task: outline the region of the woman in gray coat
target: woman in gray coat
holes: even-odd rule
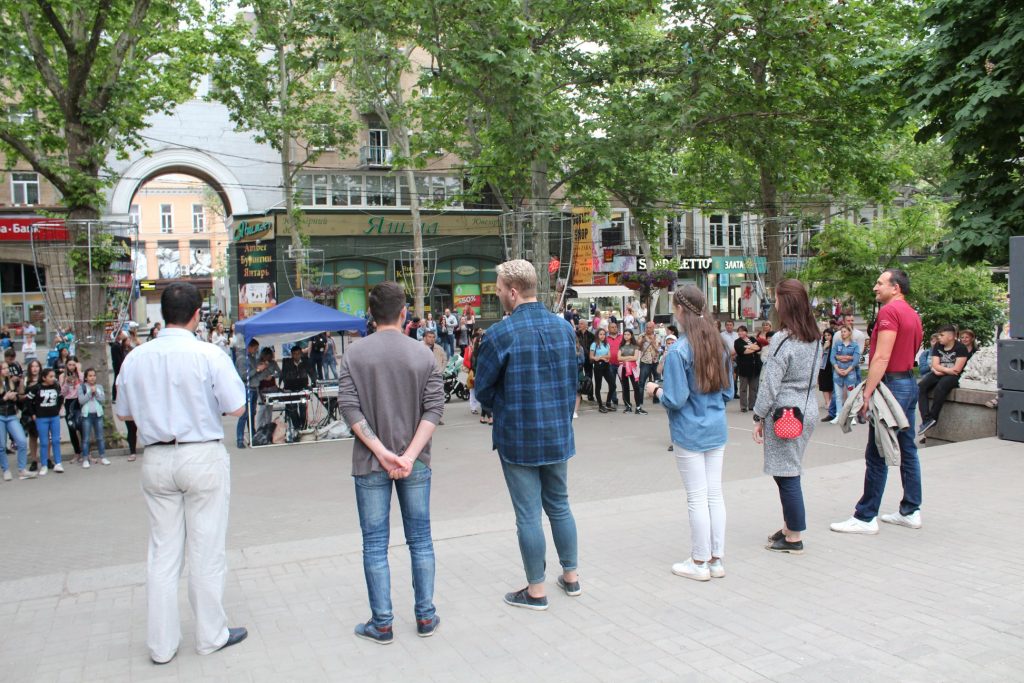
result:
[[[773,477],[779,489],[784,521],[784,527],[769,537],[768,550],[798,554],[804,552],[800,533],[806,529],[805,512],[800,479],[803,456],[818,417],[818,404],[813,382],[817,375],[820,349],[819,332],[804,285],[796,279],[786,279],[776,287],[776,305],[782,329],[772,336],[761,375],[757,400],[753,409],[755,426],[753,436],[755,442],[764,444],[764,472]],[[803,412],[803,432],[798,438],[782,439],[775,434],[772,415],[779,407],[797,407]]]

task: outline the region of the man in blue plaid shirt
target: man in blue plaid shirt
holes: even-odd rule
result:
[[[545,593],[545,538],[541,520],[542,509],[547,513],[563,573],[557,579],[559,587],[572,597],[581,593],[577,572],[577,535],[575,521],[568,502],[567,462],[575,453],[572,422],[577,386],[576,341],[572,326],[537,302],[537,274],[530,261],[514,260],[497,266],[496,294],[509,316],[487,330],[478,352],[474,390],[483,407],[494,413],[493,446],[498,452],[517,520],[517,534],[529,586],[505,596],[507,605],[545,611],[549,605]]]

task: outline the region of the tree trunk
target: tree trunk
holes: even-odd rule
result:
[[[412,169],[407,166],[403,171],[407,183],[410,189],[410,209],[413,231],[413,238],[414,316],[425,319],[425,278],[423,256],[423,247],[422,224],[418,194],[415,182],[415,175]],[[409,138],[409,132],[402,124],[389,131],[398,144],[401,157],[408,161],[411,157],[411,148]]]
[[[288,124],[289,104],[289,87],[290,79],[285,45],[277,45],[280,86],[279,96],[282,122],[280,145],[281,168],[285,206],[289,228],[291,245],[296,251],[304,248],[301,238],[301,229],[294,211],[294,189],[291,150],[291,132]],[[306,260],[300,258],[301,250],[296,255],[295,277],[297,281],[294,285],[300,290],[305,289],[303,279]],[[289,10],[289,22],[292,17]]]
[[[537,272],[538,280],[538,300],[551,309],[553,302],[553,293],[548,269],[550,246],[549,232],[550,228],[550,202],[547,163],[535,156],[531,163],[531,200],[529,204],[532,214],[530,218],[533,230],[531,247],[533,254],[532,262]]]
[[[766,247],[767,273],[765,286],[772,303],[771,319],[773,326],[777,328],[779,324],[777,309],[774,305],[775,299],[775,288],[782,279],[784,271],[782,256],[782,232],[780,223],[776,184],[769,171],[761,164],[760,173],[761,211],[764,222],[764,236]]]

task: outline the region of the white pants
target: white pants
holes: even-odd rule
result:
[[[147,579],[148,624],[147,643],[152,658],[159,662],[168,661],[177,651],[181,638],[178,602],[178,585],[187,552],[189,569],[188,594],[196,621],[196,649],[199,654],[208,654],[219,649],[228,639],[227,619],[222,604],[226,573],[226,537],[230,491],[230,463],[228,453],[221,442],[172,446],[147,446],[143,461],[142,487],[149,513],[151,530],[148,554]]]
[[[677,464],[687,495],[689,521],[691,530],[691,556],[698,561],[709,561],[711,557],[722,558],[724,553],[724,542],[726,522],[726,512],[721,482],[725,447],[703,452],[688,451],[675,444]]]
[[[475,389],[470,389],[469,399],[469,403],[471,410],[478,412],[481,410],[481,406],[480,402],[476,398]]]

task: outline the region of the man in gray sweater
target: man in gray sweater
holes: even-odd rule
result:
[[[369,294],[369,310],[377,324],[377,332],[350,346],[342,358],[339,374],[338,406],[356,438],[352,451],[352,472],[363,542],[363,561],[372,619],[355,627],[355,635],[384,645],[393,642],[388,552],[392,482],[397,493],[411,557],[418,636],[431,637],[440,621],[433,602],[435,564],[429,514],[431,437],[444,412],[443,381],[429,348],[402,333],[406,312],[404,290],[395,282],[386,281],[374,287]]]

